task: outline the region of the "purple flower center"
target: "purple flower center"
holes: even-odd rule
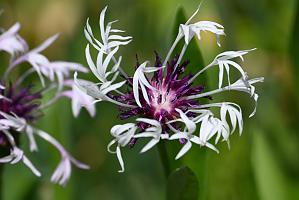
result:
[[[31,93],[30,89],[32,88],[30,87],[24,88],[20,90],[13,86],[10,86],[5,89],[0,89],[0,94],[7,98],[7,99],[4,98],[0,99],[0,111],[11,114],[12,113],[16,114],[18,117],[26,119],[26,121],[33,121],[37,118],[39,113],[35,112],[39,105],[38,99],[39,101],[41,97],[40,93]]]
[[[0,101],[0,111],[5,113],[12,114],[12,113],[16,115],[21,118],[23,118],[27,121],[32,122],[36,120],[40,115],[40,114],[37,110],[37,109],[39,105],[38,101],[41,97],[40,93],[31,93],[30,89],[32,88],[30,87],[24,88],[20,90],[13,86],[8,86],[4,88],[6,89],[0,89],[0,94],[7,98],[1,98]],[[5,146],[8,144],[6,138],[4,134],[0,132],[0,146]],[[3,118],[0,114],[0,119],[4,119]]]
[[[186,111],[190,108],[200,107],[199,101],[195,100],[188,100],[186,97],[190,95],[197,94],[203,91],[204,88],[203,85],[193,86],[189,81],[192,75],[186,75],[181,77],[181,75],[185,70],[190,61],[184,62],[175,69],[175,68],[178,59],[177,55],[174,59],[167,64],[166,73],[164,73],[162,68],[154,73],[153,77],[148,81],[155,90],[146,88],[149,99],[149,103],[146,102],[142,95],[140,96],[140,100],[142,107],[139,107],[131,109],[124,108],[120,108],[121,112],[120,117],[122,119],[126,119],[132,117],[142,117],[151,118],[155,119],[163,124],[168,121],[176,118],[180,115],[175,110],[176,107],[184,111]],[[118,101],[128,104],[133,105],[137,105],[135,101],[132,89],[128,89],[130,90],[124,95],[118,96],[110,96]],[[162,67],[161,58],[156,54],[156,60],[155,67]],[[132,78],[128,78],[128,85],[132,88]],[[142,123],[138,125],[143,129],[146,125]],[[165,128],[167,126],[162,126]],[[141,93],[141,90],[138,92]]]

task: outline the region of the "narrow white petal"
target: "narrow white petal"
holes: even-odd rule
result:
[[[170,136],[169,140],[184,139],[188,139],[188,137],[187,133],[183,132],[178,132],[180,133],[176,133]]]
[[[89,44],[87,44],[85,51],[86,59],[89,66],[92,72],[101,82],[105,82],[105,81],[104,77],[101,77],[98,72],[96,67],[91,57],[90,52]]]
[[[149,142],[144,146],[140,152],[141,153],[143,153],[147,151],[156,145],[159,141],[159,139],[151,139],[153,140],[149,140],[151,141]]]
[[[40,177],[41,175],[41,174],[34,166],[28,158],[24,155],[23,158],[23,162],[27,167],[31,169],[31,170],[36,176]]]
[[[124,162],[122,158],[121,151],[119,146],[117,146],[116,151],[117,156],[119,163],[121,167],[121,169],[117,172],[122,173],[125,171],[124,166]]]
[[[139,107],[142,107],[139,99],[139,91],[138,82],[139,82],[138,78],[138,74],[136,71],[133,77],[133,91],[134,97],[136,102]]]
[[[223,70],[224,67],[222,62],[219,62],[219,86],[217,87],[221,88],[222,86],[223,78],[223,74],[224,68]]]
[[[44,50],[52,44],[59,36],[59,34],[56,34],[52,36],[46,40],[40,45],[36,48],[31,51],[31,52],[38,53]]]
[[[187,142],[179,152],[176,156],[175,158],[176,160],[180,158],[187,153],[190,148],[192,147],[192,143],[189,141],[187,141]]]

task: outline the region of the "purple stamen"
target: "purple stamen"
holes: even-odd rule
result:
[[[186,61],[179,65],[175,71],[174,70],[176,64],[178,60],[178,55],[173,60],[169,61],[166,67],[166,73],[164,76],[162,68],[155,72],[152,78],[148,81],[156,90],[147,89],[149,99],[150,103],[148,104],[142,96],[140,100],[142,107],[138,107],[135,101],[133,93],[131,88],[131,86],[126,94],[118,96],[114,96],[109,94],[110,97],[118,101],[128,104],[137,106],[137,108],[127,109],[129,108],[120,108],[121,114],[118,116],[122,119],[127,119],[131,117],[137,117],[153,118],[162,123],[163,131],[166,132],[165,123],[170,120],[176,119],[179,115],[175,110],[177,108],[185,111],[189,108],[193,108],[201,106],[197,100],[187,100],[186,98],[188,95],[197,94],[203,91],[204,88],[203,85],[193,86],[189,82],[193,75],[186,75],[181,78],[179,77],[185,70],[189,63],[189,61]],[[155,52],[156,59],[155,63],[155,67],[160,68],[162,65],[161,59],[157,52]],[[137,124],[143,131],[146,127],[141,123]],[[191,117],[192,114],[186,114]],[[183,143],[185,142],[181,141]]]

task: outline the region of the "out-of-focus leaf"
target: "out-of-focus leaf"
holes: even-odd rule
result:
[[[8,165],[5,166],[5,172],[2,178],[3,184],[2,183],[3,189],[2,187],[3,192],[3,194],[1,190],[1,194],[4,200],[16,200],[23,199],[27,192],[32,186],[36,181],[37,177],[34,176],[29,169],[25,167],[20,164],[18,164],[14,166],[8,164]]]
[[[39,183],[40,184],[38,181],[35,181],[27,191],[24,195],[22,199],[38,200],[39,199],[38,194]]]
[[[299,39],[298,34],[299,36],[299,4],[297,1],[296,6],[295,14],[294,16],[293,29],[290,41],[290,58],[292,62],[293,70],[293,71],[295,75],[299,74],[299,55],[298,57],[299,49]],[[298,96],[299,88],[299,79],[297,78],[295,78],[295,92],[296,90],[295,96],[297,100],[297,104],[295,104],[296,108],[297,109],[289,110],[292,112],[296,112],[297,116],[298,116],[299,110],[298,104],[299,100],[299,94]],[[294,123],[297,124],[296,121],[297,123],[296,119]],[[288,100],[291,101],[292,99]],[[296,95],[297,93],[297,97]]]
[[[295,18],[294,17],[292,37],[290,41],[290,52],[291,58],[293,62],[294,70],[295,74],[298,74],[299,72],[299,58],[298,54],[299,50],[299,36],[298,38],[299,32],[299,4],[297,1],[296,5]],[[298,85],[299,83],[298,79],[295,80],[297,80],[296,84]],[[298,88],[297,86],[296,88]],[[298,89],[297,90],[298,92]]]
[[[167,200],[197,200],[198,198],[199,184],[197,178],[191,169],[187,167],[182,167],[172,172],[170,176],[169,177],[167,185]]]
[[[278,164],[274,154],[269,145],[268,141],[266,140],[262,131],[255,131],[253,136],[252,153],[252,164],[257,185],[259,192],[260,198],[264,200],[275,200],[288,199],[288,189],[287,185],[288,183],[284,176],[284,175]]]

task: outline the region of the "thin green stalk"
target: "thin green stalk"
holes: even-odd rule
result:
[[[169,160],[166,147],[165,142],[166,141],[160,141],[158,144],[158,149],[160,157],[164,172],[166,179],[168,179],[169,174],[170,176],[171,170]]]
[[[4,199],[3,198],[3,186],[2,181],[3,183],[3,177],[4,165],[2,164],[0,164],[0,200]]]

